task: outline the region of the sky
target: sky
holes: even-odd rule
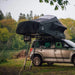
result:
[[[33,16],[36,14],[37,15],[39,15],[43,13],[45,15],[54,15],[58,18],[60,19],[61,18],[70,18],[75,20],[75,0],[68,0],[69,2],[69,3],[66,8],[66,10],[62,10],[60,7],[59,10],[55,11],[54,8],[54,6],[50,6],[50,4],[48,3],[40,3],[39,0],[0,0],[0,11],[1,9],[5,16],[7,14],[5,13],[11,12],[12,18],[16,20],[18,20],[20,13],[21,13],[25,14],[30,13],[31,9],[32,10],[34,15]]]

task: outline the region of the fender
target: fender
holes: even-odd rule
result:
[[[43,59],[44,59],[42,54],[39,52],[35,52],[35,53],[31,55],[31,59],[34,55],[40,55],[43,61]]]
[[[73,51],[72,53],[71,51],[70,58],[72,62],[72,58],[74,54],[75,56],[75,51]]]

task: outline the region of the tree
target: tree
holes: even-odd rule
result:
[[[16,21],[13,19],[4,19],[0,21],[0,26],[4,28],[5,26],[7,28],[9,32],[15,32],[16,28]]]
[[[10,34],[8,30],[6,29],[8,28],[0,28],[0,41],[5,42],[7,42],[10,36]]]
[[[44,14],[39,15],[42,16],[44,16]]]
[[[30,11],[30,20],[34,19],[33,18],[33,11]]]
[[[4,19],[4,15],[2,11],[0,9],[0,20]]]
[[[63,9],[64,9],[69,2],[67,1],[69,0],[38,0],[41,2],[39,3],[45,2],[46,3],[50,3],[50,5],[55,5],[55,8],[53,9],[58,10],[59,6]]]
[[[20,13],[19,20],[24,19],[26,19],[25,14]]]
[[[66,29],[65,34],[67,39],[75,39],[75,20],[68,18],[66,19],[60,19],[60,20],[63,24],[64,25],[67,27],[67,31]]]
[[[39,18],[39,14],[38,16],[36,15],[35,14],[34,19],[38,19]]]
[[[11,13],[9,12],[8,12],[5,17],[7,19],[12,19]]]

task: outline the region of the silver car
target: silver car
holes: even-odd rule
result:
[[[31,53],[30,56],[32,61],[35,66],[38,66],[43,65],[41,64],[46,62],[48,65],[52,65],[54,63],[73,63],[75,67],[75,43],[72,42],[72,41],[64,39],[60,40],[53,40],[55,39],[51,40],[47,39],[48,40],[35,40],[32,45],[32,48],[30,49]]]

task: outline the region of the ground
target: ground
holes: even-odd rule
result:
[[[74,68],[73,64],[61,63],[63,64],[59,63],[55,63],[53,66],[49,66],[45,63],[41,66],[38,67],[32,66],[32,68],[33,69],[29,70],[30,61],[27,61],[26,68],[26,70],[23,69],[20,73],[20,71],[23,66],[24,62],[24,58],[18,58],[20,59],[15,59],[7,60],[9,61],[1,64],[0,65],[0,75],[75,75],[75,66]]]

